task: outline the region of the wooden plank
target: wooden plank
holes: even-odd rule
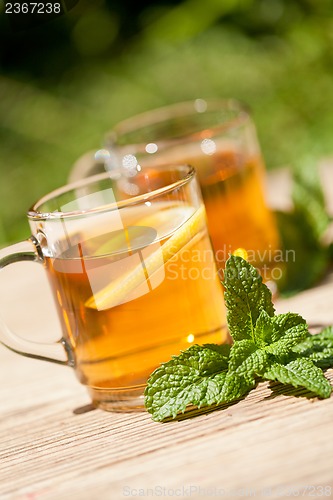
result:
[[[72,413],[79,398],[64,398],[45,405],[36,405],[1,418],[1,478],[0,493],[11,498],[21,498],[33,492],[40,498],[91,498],[96,493],[101,498],[121,498],[129,488],[133,490],[153,488],[160,486],[172,489],[190,485],[205,488],[223,488],[229,491],[241,488],[261,489],[266,488],[278,489],[284,485],[299,487],[310,484],[332,485],[332,469],[333,449],[331,445],[333,408],[332,400],[314,401],[302,397],[302,391],[297,391],[299,398],[280,393],[280,389],[272,392],[264,382],[246,398],[237,404],[191,420],[161,424],[152,422],[147,414],[113,414],[97,410],[77,415]],[[333,381],[333,370],[327,375]]]

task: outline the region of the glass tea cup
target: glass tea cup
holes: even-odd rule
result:
[[[19,261],[30,260],[43,265],[53,293],[63,332],[61,340],[52,345],[28,341],[11,332],[6,325],[0,323],[0,342],[18,353],[72,366],[82,384],[86,385],[95,406],[108,410],[131,410],[143,407],[143,393],[147,377],[157,366],[193,343],[224,343],[227,339],[223,295],[206,226],[205,212],[194,169],[188,166],[138,167],[130,171],[117,170],[97,175],[59,189],[43,197],[27,213],[32,235],[28,240],[0,250],[0,268]]]
[[[208,226],[218,265],[222,270],[229,254],[237,251],[260,270],[265,281],[276,281],[281,277],[280,258],[280,243],[275,220],[265,201],[264,184],[264,163],[257,138],[255,125],[250,114],[241,103],[235,100],[197,100],[181,103],[150,111],[130,118],[116,125],[105,138],[105,148],[94,153],[87,153],[76,162],[70,175],[71,179],[81,178],[95,172],[120,168],[129,168],[136,163],[142,166],[176,163],[189,163],[195,167],[198,174],[208,219]]]

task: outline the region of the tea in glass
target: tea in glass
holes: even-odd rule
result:
[[[62,338],[53,345],[30,342],[17,336],[4,325],[0,329],[0,341],[17,352],[30,356],[72,366],[82,384],[86,385],[95,405],[108,410],[130,410],[143,408],[143,392],[147,378],[155,368],[194,343],[224,343],[227,339],[226,323],[222,288],[217,272],[206,224],[206,216],[194,169],[188,166],[175,166],[143,168],[138,164],[132,172],[117,171],[101,174],[62,188],[46,196],[36,203],[28,213],[32,236],[26,241],[0,251],[0,268],[20,260],[32,260],[44,265],[53,293],[63,332]]]

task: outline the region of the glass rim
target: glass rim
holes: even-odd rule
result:
[[[135,142],[126,144],[118,144],[117,140],[125,135],[155,124],[162,123],[174,118],[179,118],[192,115],[218,112],[224,109],[238,113],[233,117],[220,124],[211,125],[210,129],[214,132],[218,133],[224,130],[239,127],[247,123],[251,120],[250,109],[245,103],[235,98],[223,99],[209,99],[199,98],[171,104],[146,111],[135,115],[119,122],[105,134],[105,143],[106,147],[110,147],[115,146],[123,148],[131,146],[141,149],[145,147],[147,141]],[[153,141],[159,144],[165,142],[169,143],[178,142],[189,137],[194,137],[202,131],[198,128],[198,130],[194,132],[185,133],[176,138],[159,137]]]
[[[50,220],[57,220],[65,218],[81,217],[92,214],[101,213],[112,210],[140,204],[169,192],[186,184],[195,177],[196,171],[192,165],[182,164],[184,165],[176,165],[143,167],[138,173],[150,170],[167,171],[180,171],[184,169],[184,177],[178,180],[151,191],[134,196],[127,199],[104,204],[94,208],[64,212],[60,211],[49,212],[39,211],[38,208],[47,202],[73,190],[87,186],[102,180],[118,180],[125,177],[122,173],[122,169],[116,169],[82,179],[53,190],[36,201],[27,212],[28,219],[33,221]]]

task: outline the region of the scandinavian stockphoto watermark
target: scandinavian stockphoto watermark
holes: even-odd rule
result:
[[[247,260],[250,264],[257,268],[265,282],[272,281],[277,282],[282,278],[284,264],[292,262],[296,262],[296,252],[292,249],[277,249],[269,245],[264,250],[246,249],[242,248],[234,249],[229,245],[224,245],[224,247],[215,252],[211,249],[207,248],[203,249],[194,247],[185,248],[180,252],[174,251],[173,255],[167,263],[167,279],[173,280],[182,279],[188,279],[193,280],[202,279],[206,280],[213,279],[216,272],[215,265],[216,264],[219,277],[223,282],[224,279],[224,265],[230,255],[237,255],[242,257]]]
[[[223,498],[284,498],[307,497],[320,498],[332,496],[332,485],[311,485],[307,484],[295,485],[283,485],[272,487],[257,488],[251,487],[227,488],[213,486],[211,487],[204,487],[197,484],[182,485],[184,486],[173,487],[162,485],[155,485],[149,488],[134,487],[127,485],[123,487],[122,492],[123,497],[132,498],[152,498],[156,497],[173,498]]]

